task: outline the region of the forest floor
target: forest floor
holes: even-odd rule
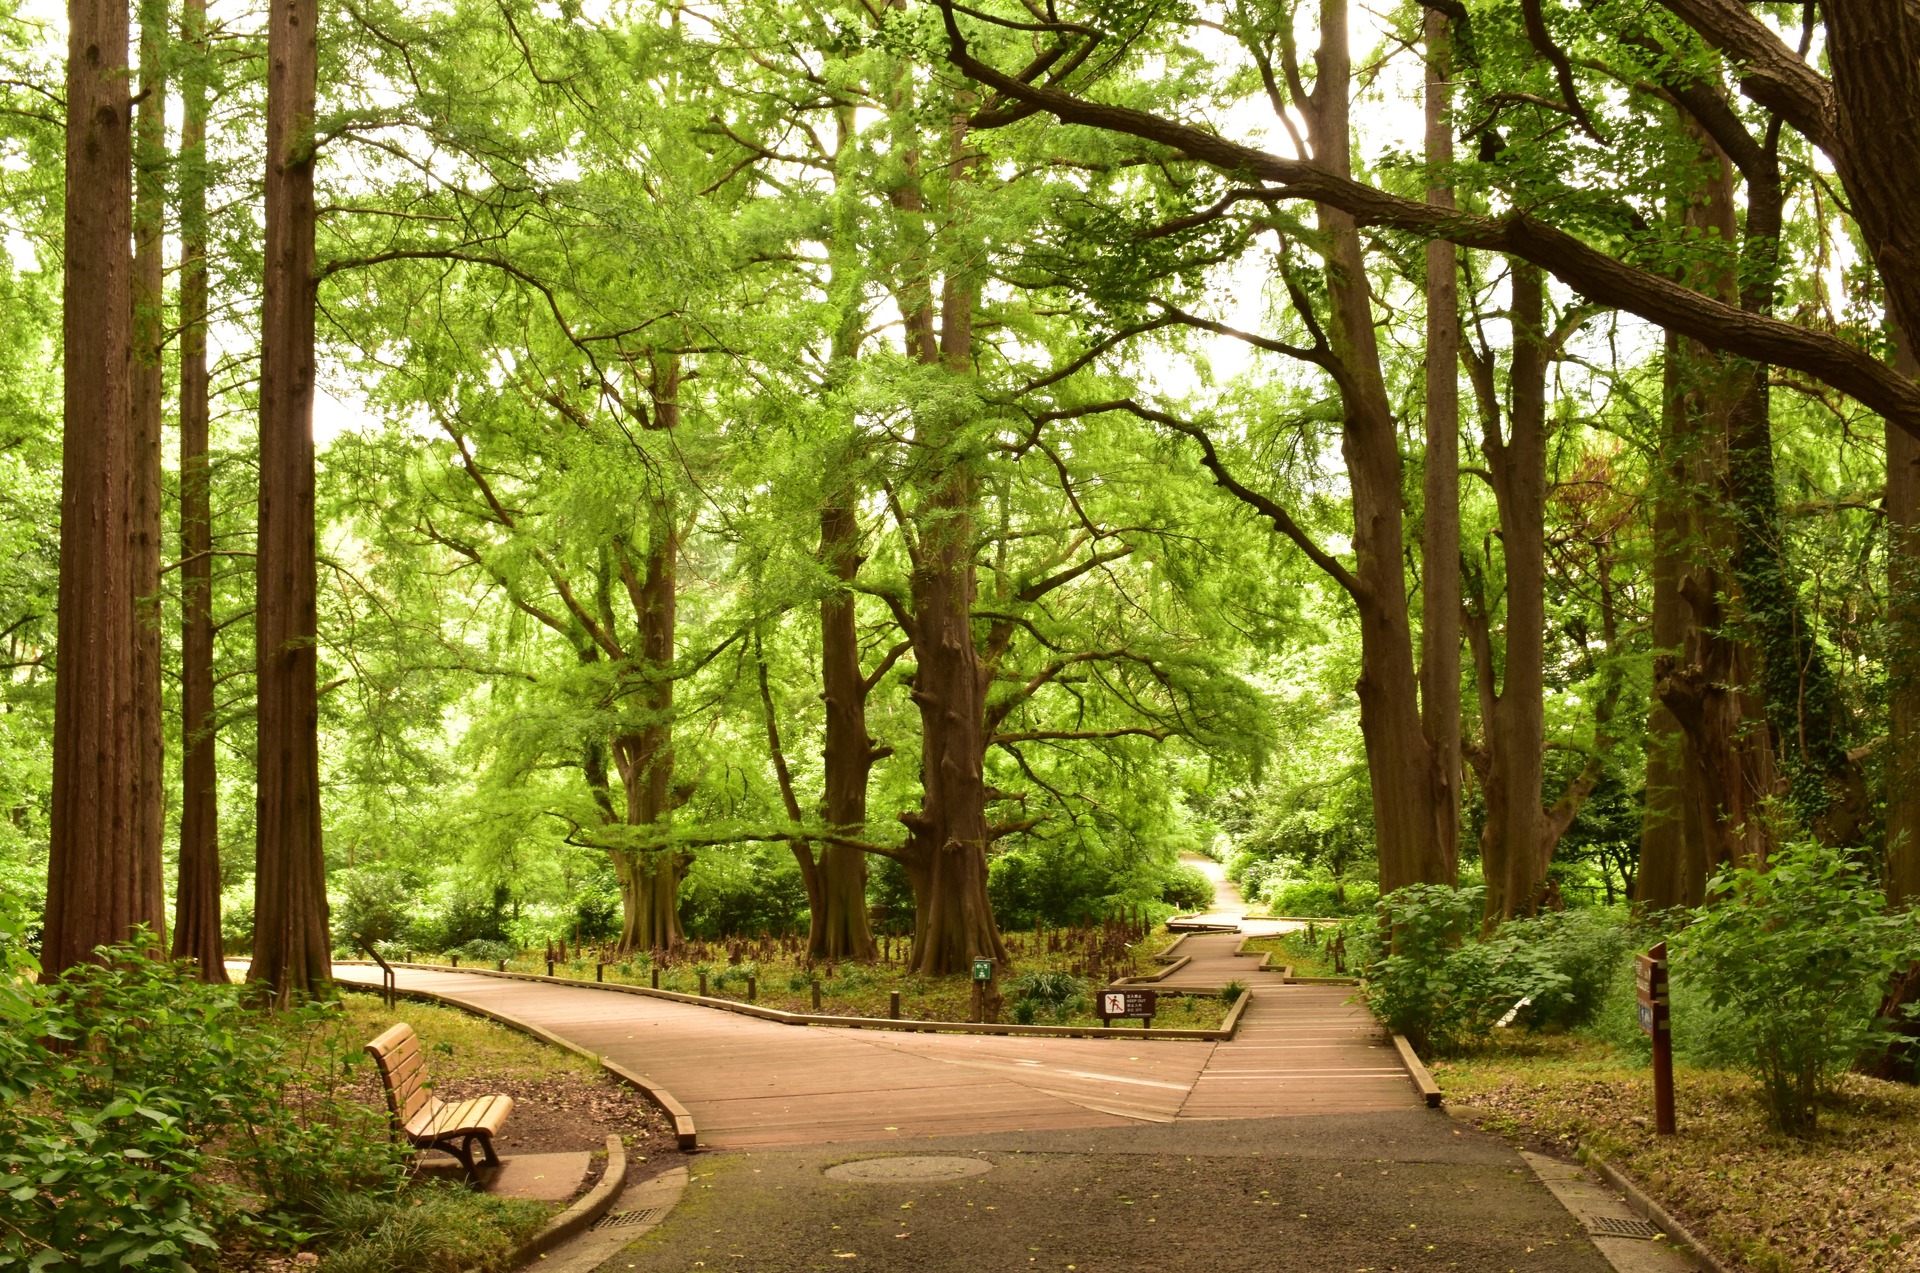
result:
[[[902,1019],[961,1022],[970,1020],[973,988],[967,975],[933,977],[911,972],[902,952],[889,946],[875,963],[808,961],[804,951],[771,939],[695,945],[660,968],[658,988],[688,994],[700,993],[700,974],[705,971],[707,996],[795,1013],[872,1018],[889,1017],[891,993],[900,992]],[[1096,928],[1055,930],[1006,936],[1013,967],[1000,987],[1006,1002],[1002,1020],[1085,1027],[1099,1024],[1090,995],[1098,987],[1154,970],[1153,956],[1172,940],[1162,927],[1136,940],[1131,932]],[[1223,1023],[1231,1003],[1214,995],[1169,994],[1161,994],[1153,1027],[1175,1029],[1217,1029]],[[644,957],[597,966],[598,957],[555,961],[554,975],[592,982],[599,973],[607,983],[653,986],[652,961]],[[1061,1004],[1058,990],[1034,997],[1030,1013],[1021,1008],[1023,982],[1037,974],[1064,975],[1075,983]],[[505,960],[505,971],[546,974],[546,960],[537,955]],[[820,980],[820,1006],[814,1007],[812,982]],[[418,963],[437,963],[445,959],[415,956]],[[748,999],[748,976],[754,980],[752,1001]]]
[[[1486,1051],[1431,1067],[1454,1111],[1511,1140],[1566,1156],[1578,1145],[1613,1162],[1729,1262],[1765,1273],[1903,1273],[1920,1268],[1920,1090],[1850,1075],[1835,1101],[1822,1110],[1819,1133],[1803,1141],[1770,1131],[1752,1082],[1739,1074],[1682,1068],[1676,1073],[1678,1136],[1654,1135],[1650,1070],[1606,1043],[1577,1037],[1517,1035]]]
[[[1290,965],[1298,977],[1335,977],[1352,975],[1342,961],[1337,961],[1328,953],[1327,945],[1329,928],[1314,932],[1300,931],[1265,937],[1254,937],[1247,940],[1245,948],[1250,954],[1271,953],[1273,965]]]

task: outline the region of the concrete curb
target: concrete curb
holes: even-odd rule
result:
[[[1681,1247],[1713,1273],[1735,1273],[1711,1251],[1708,1246],[1642,1190],[1635,1182],[1597,1153],[1583,1147],[1576,1150],[1581,1160],[1624,1196],[1629,1206],[1662,1231],[1666,1237]]]
[[[677,1146],[681,1152],[692,1153],[697,1149],[697,1130],[691,1112],[665,1088],[606,1057],[597,1055],[540,1027],[503,1012],[470,1004],[424,989],[396,987],[396,996],[430,1002],[489,1019],[590,1060],[640,1092],[674,1122]]]
[[[1230,1012],[1220,1028],[1208,1029],[1030,1025],[1014,1023],[979,1023],[849,1017],[793,1013],[734,1001],[639,986],[485,969],[393,962],[392,968],[524,981],[629,994],[727,1011],[783,1024],[924,1033],[948,1033],[1047,1037],[1157,1039],[1188,1041],[1227,1041],[1233,1038],[1239,1014]],[[373,966],[369,960],[332,960],[338,966]],[[1170,993],[1189,994],[1185,989]]]
[[[620,1137],[610,1134],[607,1138],[607,1166],[599,1183],[582,1198],[549,1222],[547,1226],[514,1251],[509,1260],[514,1268],[533,1260],[545,1252],[587,1230],[609,1210],[625,1185],[627,1170],[627,1160]]]

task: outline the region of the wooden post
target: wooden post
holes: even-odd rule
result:
[[[708,978],[706,970],[703,968],[698,973],[698,993],[703,998],[708,996]]]
[[[1676,1133],[1667,949],[1664,941],[1639,957],[1636,967],[1636,986],[1640,1027],[1651,1037],[1655,1104],[1655,1130],[1658,1135],[1671,1135]]]
[[[507,971],[505,967],[506,961],[503,959],[497,961],[497,971],[503,972]]]
[[[969,1019],[971,1023],[981,1023],[983,1019],[983,994],[982,983],[974,980],[971,984],[971,993]]]
[[[596,962],[595,969],[596,973],[595,982],[604,982],[604,970],[605,966],[604,962]]]
[[[652,967],[651,974],[651,980],[652,988],[656,989],[660,989],[660,971],[657,964]]]
[[[458,961],[459,957],[457,953],[456,953],[450,955],[451,965],[454,969],[459,967]]]
[[[755,974],[749,974],[747,978],[746,997],[747,1002],[752,1003],[756,1001],[757,997],[757,979]]]
[[[546,975],[550,978],[555,975],[555,960],[549,957],[546,961]]]
[[[901,993],[897,990],[892,990],[889,996],[889,1009],[890,1019],[898,1020],[901,1016]]]
[[[821,981],[816,977],[811,980],[811,992],[813,1012],[820,1013],[822,1006]]]

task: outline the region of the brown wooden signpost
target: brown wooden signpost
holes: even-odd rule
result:
[[[1139,1019],[1149,1024],[1155,1015],[1157,1004],[1157,992],[1150,990],[1122,989],[1103,989],[1096,994],[1097,1014],[1105,1025],[1115,1020]]]
[[[1667,945],[1663,941],[1638,957],[1636,968],[1636,985],[1640,1028],[1651,1037],[1655,1095],[1656,1133],[1663,1135],[1675,1134],[1676,1129],[1674,1103]]]

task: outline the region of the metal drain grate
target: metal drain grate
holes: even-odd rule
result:
[[[665,1214],[665,1208],[654,1207],[611,1213],[603,1217],[591,1227],[596,1230],[618,1228],[635,1227],[654,1223]]]
[[[1662,1231],[1647,1221],[1635,1218],[1631,1219],[1607,1216],[1607,1217],[1586,1217],[1586,1225],[1592,1235],[1650,1240],[1661,1236]]]

